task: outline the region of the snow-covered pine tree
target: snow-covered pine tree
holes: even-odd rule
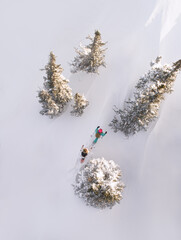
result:
[[[75,180],[74,188],[75,194],[84,199],[87,205],[102,209],[107,207],[111,208],[117,203],[119,203],[122,198],[122,192],[125,186],[121,181],[121,171],[119,166],[112,160],[108,161],[103,158],[93,159],[81,168],[76,177],[76,182]]]
[[[181,68],[181,59],[171,65],[166,64],[164,65],[160,64],[161,57],[157,57],[155,62],[151,62],[151,69],[144,76],[140,78],[135,88],[134,96],[132,100],[130,99],[126,101],[123,110],[116,108],[114,110],[116,114],[110,125],[114,130],[116,132],[121,131],[127,136],[132,135],[142,130],[147,130],[150,123],[158,117],[160,105],[164,99],[165,93],[171,93],[173,90],[173,84],[176,79],[178,73]]]
[[[106,49],[101,48],[107,43],[102,42],[101,37],[101,33],[97,30],[96,29],[94,38],[90,36],[86,37],[92,42],[89,45],[85,46],[80,43],[80,51],[79,49],[75,49],[77,55],[74,59],[74,60],[71,64],[73,67],[71,71],[73,73],[75,73],[79,71],[84,71],[88,73],[97,73],[98,75],[98,69],[101,65],[102,66],[106,67],[105,60],[105,53]]]
[[[69,101],[72,100],[72,91],[70,87],[68,85],[69,81],[62,75],[63,69],[60,65],[56,64],[56,59],[55,55],[51,52],[50,51],[49,61],[50,62],[46,65],[44,70],[46,71],[46,77],[44,77],[44,88],[46,88],[38,92],[39,102],[42,103],[42,110],[39,112],[43,115],[48,115],[51,117],[55,116],[61,113],[62,112]]]
[[[71,112],[72,115],[77,116],[81,116],[83,114],[84,110],[89,104],[89,103],[86,99],[84,95],[80,95],[79,93],[76,93],[74,97],[74,105],[72,105],[73,109]]]

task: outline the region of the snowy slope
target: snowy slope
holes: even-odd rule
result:
[[[173,62],[181,58],[181,23],[180,12],[171,7],[174,2],[179,7],[179,2],[175,0],[152,1],[108,1],[99,0],[35,1],[6,1],[2,0],[0,11],[1,39],[1,55],[0,102],[1,106],[0,131],[0,240],[44,240],[99,239],[130,240],[135,239],[146,240],[179,240],[181,236],[180,224],[181,220],[181,210],[180,206],[181,198],[181,164],[180,160],[181,130],[180,122],[181,118],[181,75],[177,79],[173,94],[167,97],[162,107],[159,118],[149,131],[127,139],[120,133],[115,134],[108,126],[113,117],[112,105],[121,106],[124,100],[130,93],[136,81],[149,67],[149,61],[161,54],[165,62]],[[77,166],[77,158],[81,145],[89,143],[91,134],[99,124],[109,133],[96,146],[92,156],[112,159],[119,164],[123,172],[123,181],[126,185],[121,203],[113,208],[101,211],[87,206],[75,196],[71,185],[74,179],[75,170]],[[63,75],[69,79],[74,92],[84,93],[90,104],[81,118],[71,117],[70,108],[60,117],[52,120],[39,114],[41,107],[36,97],[38,88],[43,85],[43,73],[39,70],[47,64],[49,53],[52,49],[57,56],[57,62],[61,64],[64,69]],[[108,50],[106,55],[107,69],[101,68],[99,76],[80,73],[72,75],[68,64],[75,56],[74,48],[81,42],[86,43],[85,37],[89,34],[93,34],[95,29],[99,29],[102,34],[103,41],[108,41]],[[154,11],[158,5],[159,9],[157,16]],[[165,22],[170,23],[163,26],[163,16]]]

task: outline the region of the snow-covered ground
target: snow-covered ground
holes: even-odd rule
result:
[[[104,0],[65,0],[54,0],[10,1],[1,0],[0,13],[1,36],[0,41],[1,64],[0,91],[0,240],[81,240],[85,239],[144,240],[177,240],[181,239],[181,156],[181,94],[181,75],[177,78],[172,95],[168,96],[162,106],[159,119],[148,132],[139,134],[128,139],[120,133],[115,134],[108,126],[114,115],[112,109],[113,105],[121,106],[124,100],[128,96],[136,81],[149,67],[149,62],[159,55],[163,55],[163,62],[173,62],[181,58],[181,20],[180,16],[181,8],[180,0],[137,0],[118,1]],[[94,157],[103,157],[108,160],[112,159],[121,166],[123,174],[123,181],[126,185],[120,205],[102,211],[86,206],[82,200],[75,196],[71,185],[73,181],[80,147],[90,142],[90,136],[99,124],[109,133],[98,142],[93,153]],[[90,104],[81,118],[71,117],[70,112],[70,106],[62,116],[53,120],[39,114],[41,107],[36,97],[37,91],[43,84],[43,73],[39,70],[47,64],[50,50],[57,54],[57,62],[61,64],[64,69],[63,75],[70,80],[70,84],[74,92],[84,93]],[[80,73],[72,75],[68,63],[72,61],[75,55],[74,48],[78,46],[80,41],[87,44],[85,37],[89,34],[93,35],[96,28],[101,31],[103,41],[108,41],[106,58],[107,68],[101,68],[99,76]]]

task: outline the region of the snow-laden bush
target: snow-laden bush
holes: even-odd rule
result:
[[[171,93],[173,90],[173,84],[176,79],[177,75],[181,68],[181,60],[176,62],[171,65],[168,64],[162,65],[160,61],[162,57],[157,57],[156,61],[151,63],[151,68],[144,76],[140,78],[135,88],[134,95],[132,99],[125,101],[124,108],[122,109],[115,108],[114,110],[116,114],[110,125],[114,130],[116,132],[121,131],[127,136],[132,135],[142,130],[146,130],[151,122],[155,120],[158,116],[161,103],[164,99],[166,93]]]
[[[84,110],[89,104],[89,103],[86,99],[84,95],[80,95],[79,93],[76,93],[74,97],[74,105],[72,105],[73,109],[71,112],[72,115],[77,116],[77,117],[82,115],[84,111]]]
[[[87,205],[103,209],[107,207],[111,208],[117,203],[119,203],[122,198],[122,192],[125,185],[121,181],[121,171],[119,166],[112,160],[108,161],[103,158],[94,159],[90,160],[87,164],[82,167],[76,177],[76,182],[75,180],[74,188],[75,194],[84,199]]]

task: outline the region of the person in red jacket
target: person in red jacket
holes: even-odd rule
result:
[[[94,141],[93,140],[93,144],[96,144],[99,138],[102,136],[102,137],[106,135],[107,133],[107,131],[104,133],[102,129],[101,130],[100,126],[98,126],[95,131],[95,137],[96,137]]]

